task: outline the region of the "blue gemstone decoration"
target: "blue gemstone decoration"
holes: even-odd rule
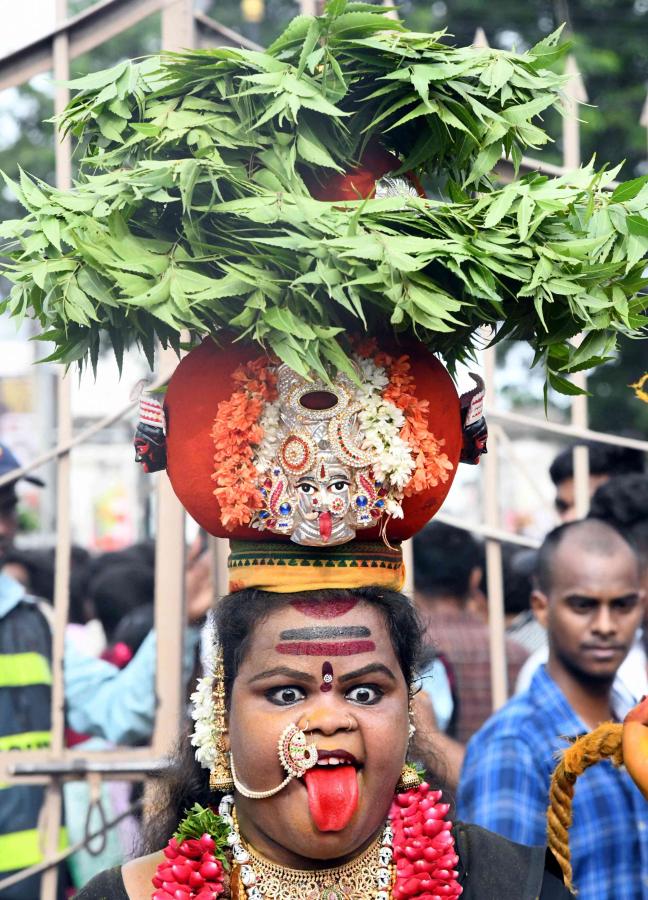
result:
[[[276,477],[277,476],[281,474],[281,470],[277,468],[276,467],[273,471],[273,473]]]
[[[376,499],[375,505],[376,507],[381,508],[384,506],[384,500],[380,499],[378,499],[377,501]]]
[[[263,488],[261,488],[261,493],[263,496],[267,496],[267,489]]]
[[[366,496],[362,495],[361,495],[356,498],[356,504],[359,508],[363,508],[367,506],[368,500]]]
[[[270,516],[269,512],[265,510],[261,510],[259,513],[259,518],[264,519],[268,518]]]
[[[291,513],[292,508],[290,503],[285,502],[280,505],[279,510],[280,514],[285,516]]]

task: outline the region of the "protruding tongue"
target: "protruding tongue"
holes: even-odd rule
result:
[[[307,789],[310,814],[318,830],[323,832],[343,830],[349,823],[356,809],[358,801],[358,782],[355,768],[349,764],[325,767],[316,767],[307,771],[304,776]]]
[[[328,510],[319,514],[319,525],[320,535],[323,541],[327,542],[330,538],[332,531],[332,519],[331,514]]]

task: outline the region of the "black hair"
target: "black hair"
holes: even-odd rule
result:
[[[146,604],[152,604],[154,599],[154,569],[135,561],[126,559],[99,571],[90,581],[88,588],[88,595],[94,606],[97,616],[101,622],[109,642],[113,640],[113,632],[123,617],[137,607]]]
[[[554,570],[554,559],[557,551],[566,537],[572,534],[578,535],[582,549],[605,556],[610,556],[618,552],[619,548],[624,545],[636,556],[633,549],[629,543],[618,530],[607,523],[594,519],[587,519],[564,523],[551,531],[545,538],[537,553],[534,580],[539,590],[547,595],[551,589]]]
[[[432,522],[416,535],[413,542],[414,552],[414,580],[416,590],[427,596],[449,595],[465,601],[469,592],[471,572],[478,567],[483,567],[483,548],[470,533],[461,529],[440,523]]]
[[[532,591],[532,574],[536,566],[537,554],[535,550],[525,549],[517,545],[509,543],[502,543],[504,607],[506,614],[515,615],[530,609],[530,598]],[[488,588],[485,593],[488,595]]]
[[[396,592],[376,587],[348,590],[327,589],[289,594],[276,594],[253,589],[245,589],[226,596],[216,607],[216,621],[218,640],[222,648],[225,677],[226,702],[229,702],[233,682],[249,648],[255,630],[269,615],[300,598],[323,603],[330,600],[357,599],[380,611],[386,623],[394,651],[407,683],[412,684],[417,669],[421,646],[421,627],[414,607],[406,597]],[[143,839],[143,852],[154,852],[165,845],[188,810],[196,803],[206,806],[214,803],[214,794],[210,791],[207,774],[196,761],[189,737],[186,733],[178,743],[171,766],[162,776],[155,804],[155,816],[150,816]]]
[[[8,514],[14,511],[18,503],[18,497],[16,491],[16,482],[14,481],[0,487],[0,514]]]
[[[54,595],[54,560],[51,550],[23,550],[13,547],[2,557],[2,565],[11,564],[21,565],[26,570],[29,580],[26,589],[28,593],[52,603]]]
[[[584,446],[588,448],[589,454],[589,475],[606,475],[613,476],[632,473],[643,473],[645,466],[645,457],[642,451],[622,446],[602,443],[594,441],[581,441],[567,448],[559,453],[552,462],[549,471],[550,478],[556,487],[569,479],[573,478],[573,449],[577,446]]]
[[[121,642],[127,645],[133,653],[137,652],[142,643],[154,626],[154,603],[145,603],[133,609],[122,617],[115,628],[112,635],[112,643],[116,644]]]
[[[595,519],[602,520],[616,528],[636,550],[642,569],[648,568],[648,474],[629,474],[615,477],[599,487],[592,498],[589,516]]]

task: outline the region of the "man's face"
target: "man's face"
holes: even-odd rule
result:
[[[556,488],[556,494],[554,504],[561,523],[566,523],[577,519],[575,507],[575,491],[573,478],[568,478],[561,482]],[[606,474],[589,475],[589,495],[591,498],[599,486],[608,481],[610,476]]]
[[[621,545],[617,551],[607,556],[585,550],[567,536],[554,554],[551,586],[548,595],[536,590],[532,596],[532,604],[537,618],[548,630],[551,658],[570,673],[588,680],[612,681],[630,648],[643,616],[643,593],[640,586],[638,564],[631,550]]]
[[[17,499],[13,485],[0,489],[0,562],[12,547],[18,526],[17,509]]]

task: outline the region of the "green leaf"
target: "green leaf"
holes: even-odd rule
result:
[[[575,396],[587,395],[587,391],[584,391],[572,382],[556,374],[555,372],[549,371],[548,378],[550,386],[559,393],[564,395]]]
[[[129,61],[122,61],[113,67],[96,72],[80,78],[68,80],[65,85],[77,91],[87,91],[98,90],[108,85],[114,84],[120,77],[133,64]]]
[[[553,96],[548,94],[536,98],[525,103],[516,105],[506,109],[502,110],[501,115],[506,121],[513,125],[520,125],[538,115],[550,106],[554,104],[555,100]]]
[[[498,193],[495,200],[489,205],[487,214],[484,220],[484,227],[491,228],[499,223],[507,214],[516,198],[517,193],[517,189],[515,185],[511,185]]]
[[[304,72],[310,55],[317,44],[320,36],[320,25],[318,20],[313,17],[311,21],[302,46],[297,68],[297,76],[300,77]]]
[[[641,237],[648,237],[648,218],[638,215],[630,215],[626,218],[629,234]]]
[[[518,233],[521,241],[525,241],[529,232],[529,226],[535,206],[535,202],[528,193],[523,193],[520,199],[517,212],[517,217]]]
[[[344,171],[336,162],[324,146],[315,136],[310,130],[302,126],[297,136],[297,152],[303,160],[314,165],[322,166],[333,169],[339,172]]]
[[[622,203],[634,199],[645,186],[648,185],[648,176],[642,176],[621,184],[614,190],[609,201],[615,203]]]

